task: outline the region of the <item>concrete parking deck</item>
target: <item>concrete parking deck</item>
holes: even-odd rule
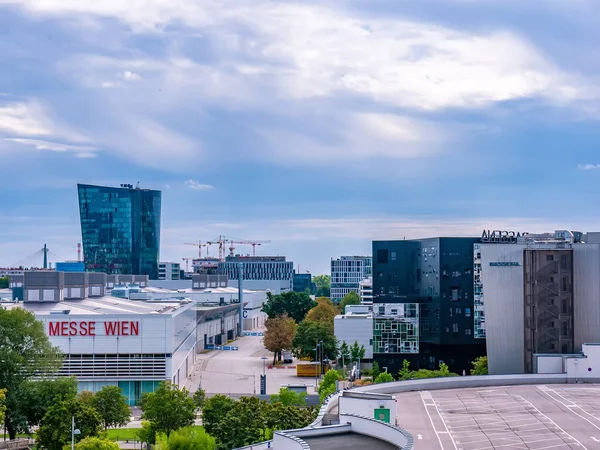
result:
[[[310,450],[362,450],[366,449],[371,450],[397,450],[398,447],[383,441],[367,436],[354,433],[347,433],[328,436],[314,437],[303,437],[302,439],[310,446]]]
[[[582,385],[539,385],[439,390],[397,393],[399,425],[411,432],[415,439],[415,450],[440,449],[444,450],[533,449],[537,450],[558,449],[600,449],[600,385]]]

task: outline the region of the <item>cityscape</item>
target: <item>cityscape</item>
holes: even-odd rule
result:
[[[323,2],[144,0],[137,2],[33,1],[0,3],[4,34],[0,53],[8,63],[0,80],[0,194],[0,377],[0,450],[301,450],[372,449],[427,450],[600,449],[600,217],[592,206],[599,181],[597,59],[597,5],[591,0],[521,4],[509,1]]]

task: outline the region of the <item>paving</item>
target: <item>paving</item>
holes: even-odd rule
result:
[[[600,449],[600,385],[549,385],[499,387],[422,391],[396,394],[399,425],[411,432],[415,440],[415,450],[446,450],[533,449],[537,450]]]
[[[367,436],[351,433],[346,433],[329,436],[317,437],[303,437],[302,439],[309,445],[311,450],[335,450],[339,449],[350,450],[362,450],[366,449],[371,450],[397,450],[398,447],[383,441]]]
[[[266,368],[273,360],[273,354],[265,349],[262,336],[244,336],[234,341],[232,345],[237,346],[240,350],[215,350],[200,355],[192,372],[185,385],[192,393],[200,387],[210,396],[218,393],[235,397],[260,393],[260,376],[264,370],[267,376],[267,394],[273,394],[278,393],[281,386],[291,384],[306,384],[308,393],[313,395],[315,382],[314,378],[301,378],[296,376],[295,362],[278,369],[270,369]],[[267,357],[265,368],[263,368],[263,356]]]

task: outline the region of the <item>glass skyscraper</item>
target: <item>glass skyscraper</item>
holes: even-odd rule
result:
[[[122,184],[120,188],[78,184],[78,194],[83,248],[86,270],[111,274],[125,274],[148,275],[152,279],[156,279],[158,275],[159,247],[160,241],[161,192]]]

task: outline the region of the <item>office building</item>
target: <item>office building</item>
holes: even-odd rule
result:
[[[359,296],[362,304],[373,304],[373,287],[372,276],[363,280],[359,284]]]
[[[316,284],[312,280],[312,275],[309,273],[305,273],[299,274],[294,271],[293,278],[293,290],[296,292],[309,292],[311,296],[316,294]]]
[[[110,274],[148,274],[153,280],[158,277],[161,207],[161,192],[127,185],[112,187],[78,184],[78,192],[83,248],[86,270],[94,272],[104,272]]]
[[[600,233],[583,233],[561,230],[556,232],[535,235],[523,233],[511,239],[495,240],[486,239],[481,245],[481,279],[483,290],[482,302],[485,313],[486,338],[489,370],[492,374],[535,373],[537,355],[570,354],[582,352],[583,344],[600,342],[600,239]]]
[[[404,359],[408,360],[413,368],[437,369],[440,362],[446,363],[452,371],[460,373],[471,368],[471,363],[476,357],[485,355],[485,340],[475,339],[473,334],[474,284],[473,272],[474,262],[474,244],[480,242],[479,238],[440,237],[427,239],[392,241],[373,241],[373,304],[374,322],[387,337],[379,344],[374,346],[374,359],[382,366],[399,370]]]
[[[360,282],[372,275],[372,258],[369,256],[343,256],[338,259],[331,259],[331,292],[330,297],[333,303],[338,303],[342,300],[344,296],[351,292],[359,293],[360,289]]]
[[[66,261],[62,262],[55,262],[55,270],[61,272],[85,272],[85,263],[78,261]]]
[[[180,263],[172,262],[160,262],[158,268],[158,280],[181,280],[181,267]]]
[[[252,290],[263,290],[272,292],[274,294],[291,291],[293,287],[293,262],[289,261],[283,256],[241,256],[227,256],[226,260],[218,263],[218,273],[227,276],[229,280],[229,285],[233,287],[237,287],[239,276],[239,271],[238,264],[243,264],[243,287]]]

